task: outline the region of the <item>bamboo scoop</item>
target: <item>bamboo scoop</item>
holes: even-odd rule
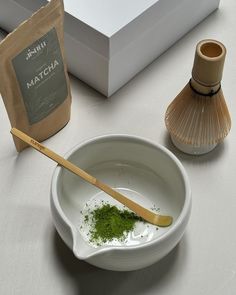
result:
[[[46,147],[41,144],[32,138],[16,128],[12,128],[11,133],[35,149],[48,157],[56,162],[61,166],[67,169],[80,177],[91,184],[97,187],[127,207],[148,222],[161,227],[165,227],[171,225],[173,219],[171,216],[167,216],[156,214],[143,207],[131,200],[126,197],[100,181],[72,163],[62,157]]]

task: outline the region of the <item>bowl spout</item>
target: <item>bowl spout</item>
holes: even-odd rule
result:
[[[73,231],[73,245],[72,247],[74,255],[79,259],[83,260],[87,260],[90,257],[98,254],[98,248],[93,247],[82,238],[81,234],[77,231]]]

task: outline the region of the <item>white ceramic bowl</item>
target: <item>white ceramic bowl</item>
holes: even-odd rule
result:
[[[91,208],[102,200],[108,201],[112,204],[120,205],[112,198],[68,171],[58,166],[54,172],[51,185],[51,210],[55,226],[60,236],[71,249],[76,257],[98,267],[110,270],[126,271],[139,269],[150,265],[158,261],[172,250],[180,240],[185,230],[190,215],[191,205],[191,196],[188,178],[180,161],[167,149],[159,145],[138,137],[126,135],[107,135],[90,140],[77,146],[65,155],[68,159],[99,179],[146,207],[152,210],[158,209],[159,213],[173,216],[173,224],[167,228],[162,228],[140,222],[124,242],[112,242],[105,245],[96,247],[90,244],[86,235],[86,230],[81,227],[87,207]]]

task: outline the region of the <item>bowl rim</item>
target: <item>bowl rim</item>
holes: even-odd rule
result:
[[[160,144],[141,136],[120,133],[116,134],[112,133],[113,134],[108,134],[96,136],[92,138],[85,140],[77,144],[70,149],[64,154],[64,158],[67,159],[76,151],[88,145],[104,140],[108,139],[112,140],[117,139],[123,139],[130,140],[145,144],[160,150],[171,158],[173,162],[177,165],[182,177],[185,190],[185,198],[182,210],[177,218],[174,222],[169,229],[160,236],[153,240],[137,245],[111,246],[104,248],[96,248],[96,253],[92,253],[85,257],[80,257],[76,252],[74,248],[75,244],[76,236],[76,228],[71,222],[65,214],[62,209],[59,203],[58,196],[57,186],[57,182],[63,167],[57,165],[54,170],[52,175],[51,182],[51,198],[57,211],[65,224],[67,225],[71,232],[73,244],[72,246],[74,254],[81,259],[87,259],[91,257],[111,250],[116,251],[127,251],[131,250],[144,248],[156,244],[157,242],[160,243],[169,238],[179,228],[186,218],[188,219],[190,214],[192,202],[192,197],[189,179],[187,174],[183,165],[177,157],[169,150],[164,146]]]

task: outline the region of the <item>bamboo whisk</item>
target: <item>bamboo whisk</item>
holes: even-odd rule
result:
[[[222,142],[229,132],[231,127],[231,121],[230,116],[221,87],[221,82],[226,51],[225,45],[215,40],[201,40],[196,47],[194,63],[192,71],[192,77],[189,82],[177,96],[168,107],[165,116],[165,123],[168,131],[175,146],[186,153],[193,154],[203,154],[208,152],[215,148],[218,143]]]

